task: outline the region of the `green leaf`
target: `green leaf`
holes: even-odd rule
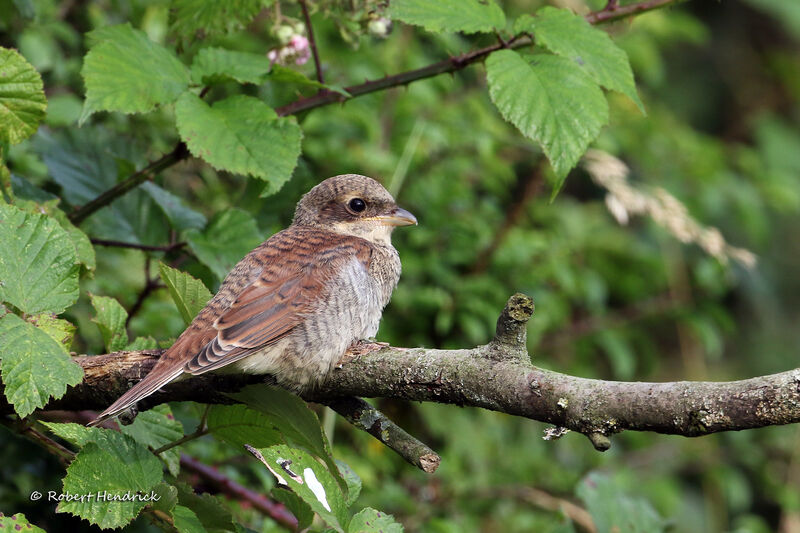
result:
[[[184,429],[180,421],[176,420],[168,405],[159,405],[138,415],[132,424],[119,428],[122,432],[142,444],[153,449],[157,449],[169,443],[176,441],[184,436]],[[178,446],[165,451],[159,455],[165,462],[169,471],[173,476],[177,476],[180,470],[180,451]]]
[[[150,196],[162,210],[172,226],[176,231],[181,232],[188,229],[202,229],[206,224],[206,219],[204,215],[186,206],[183,199],[165,190],[152,182],[145,182],[140,186],[142,190],[148,193]]]
[[[214,216],[206,229],[202,233],[192,229],[185,235],[190,248],[200,261],[210,268],[213,273],[220,279],[224,279],[230,270],[248,253],[261,242],[262,238],[254,218],[248,213],[239,209],[232,208]]]
[[[549,6],[545,6],[537,11],[535,16],[523,15],[514,24],[515,33],[526,32],[533,33],[536,44],[544,47],[556,54],[576,62],[594,81],[606,88],[617,91],[629,97],[644,114],[644,107],[637,93],[633,74],[626,52],[616,45],[606,32],[593,26],[583,17],[573,13],[567,9],[559,9]]]
[[[154,493],[152,489],[162,480],[161,464],[151,452],[128,436],[111,430],[100,430],[102,437],[96,441],[87,442],[69,466],[63,482],[63,494],[95,495],[82,501],[61,501],[57,508],[57,512],[67,512],[85,519],[102,528],[118,528],[131,522],[148,502]]]
[[[13,206],[0,203],[0,290],[0,300],[12,304],[25,313],[33,314],[42,312],[61,313],[78,299],[78,281],[79,267],[75,249],[68,235],[55,220],[44,215],[28,213]]]
[[[201,158],[217,169],[254,176],[269,182],[272,187],[279,189],[291,176],[300,154],[302,133],[294,118],[279,118],[275,111],[257,98],[241,95],[229,97],[210,106],[194,94],[188,92],[181,96],[176,105],[177,127],[181,137],[193,155]]]
[[[202,523],[195,513],[186,507],[179,505],[173,509],[172,514],[175,529],[180,533],[206,533],[207,530],[204,528]]]
[[[241,83],[261,84],[271,69],[270,61],[265,55],[252,53],[234,51],[223,48],[211,47],[201,49],[193,59],[191,70],[192,79],[196,84],[208,85],[231,80]]]
[[[230,509],[226,506],[217,498],[209,494],[205,493],[201,495],[194,493],[192,487],[184,483],[177,483],[179,504],[191,510],[198,518],[207,531],[212,532],[237,531]]]
[[[79,447],[83,447],[89,442],[100,440],[104,439],[106,430],[102,428],[90,427],[75,423],[56,423],[43,421],[42,423],[58,436]]]
[[[153,350],[158,348],[158,343],[154,338],[150,336],[144,337],[138,337],[131,342],[126,346],[124,350],[128,351]]]
[[[301,398],[279,387],[263,385],[248,386],[237,393],[228,394],[234,399],[270,416],[278,430],[294,445],[301,446],[323,459],[343,491],[347,491],[347,485],[331,455],[330,446],[316,415]]]
[[[298,522],[297,530],[302,531],[312,524],[314,517],[314,512],[308,504],[294,492],[284,485],[276,485],[270,492],[270,497],[279,502],[284,504],[291,513],[297,518]]]
[[[102,110],[129,113],[141,113],[150,111],[158,105],[174,102],[187,88],[190,80],[189,71],[171,51],[149,40],[145,33],[134,29],[127,23],[100,29],[90,35],[94,43],[85,58],[81,72],[86,86],[86,100],[79,124],[83,123],[94,112]]]
[[[292,83],[320,89],[328,89],[349,98],[353,96],[344,89],[338,86],[325,84],[319,82],[306,76],[300,72],[290,68],[278,64],[274,64],[268,78],[272,82]]]
[[[115,298],[110,297],[90,295],[92,304],[97,314],[97,316],[91,320],[96,323],[101,332],[107,352],[113,352],[123,350],[128,343],[128,338],[126,328],[126,322],[128,314]]]
[[[69,352],[77,328],[70,322],[64,319],[61,319],[51,314],[44,313],[28,317],[28,321],[46,333],[57,342],[63,346]]]
[[[572,61],[560,57],[543,54],[524,56],[510,50],[501,50],[491,54],[486,60],[487,76],[491,98],[505,119],[515,125],[523,134],[539,143],[550,161],[559,181],[557,190],[569,171],[577,162],[608,120],[608,106],[601,89]]]
[[[228,0],[223,2],[216,0],[173,0],[171,8],[173,17],[172,22],[172,30],[184,37],[193,37],[196,31],[201,31],[208,34],[230,32],[242,28],[260,12],[263,7],[267,7],[272,4],[274,0]]]
[[[330,472],[311,455],[301,450],[284,445],[276,445],[271,447],[256,449],[263,457],[258,457],[277,478],[279,484],[288,486],[304,501],[329,525],[339,531],[344,531],[344,526],[347,522],[347,511],[341,489]]]
[[[50,398],[59,398],[65,394],[67,386],[79,384],[83,378],[83,369],[73,361],[63,346],[45,332],[13,314],[9,313],[0,318],[0,370],[5,387],[4,394],[20,417],[25,417],[35,410],[46,405]]]
[[[351,519],[348,529],[348,533],[401,533],[405,530],[402,525],[395,521],[393,516],[368,507],[363,509]]]
[[[189,274],[170,267],[162,263],[159,263],[159,273],[187,326],[212,297],[211,293],[201,281],[193,277]]]
[[[45,116],[47,104],[43,89],[42,79],[38,72],[15,50],[0,47],[0,142],[16,144],[31,136],[38,128]]]
[[[590,473],[579,485],[576,492],[578,497],[584,502],[595,523],[598,533],[609,533],[619,531],[634,533],[654,533],[665,531],[666,523],[645,499],[624,494],[623,489],[607,477],[596,473]]]
[[[362,488],[362,482],[360,478],[345,462],[339,460],[335,460],[337,467],[340,474],[347,484],[347,493],[346,506],[349,507],[354,504],[361,492]]]
[[[15,533],[19,531],[26,533],[46,533],[44,530],[30,523],[22,513],[18,513],[10,516],[7,516],[0,512],[0,529],[1,529],[10,533]]]
[[[208,410],[207,423],[208,429],[216,436],[240,449],[245,444],[249,444],[255,447],[265,447],[286,442],[277,428],[272,418],[262,412],[251,409],[244,405],[214,405]]]
[[[433,2],[426,0],[393,0],[390,5],[389,16],[394,19],[410,24],[422,26],[428,30],[436,32],[461,32],[465,33],[492,32],[496,29],[503,29],[506,23],[505,16],[501,8],[492,0],[440,0]]]

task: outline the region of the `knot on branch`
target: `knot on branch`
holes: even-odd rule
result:
[[[497,322],[495,336],[490,345],[496,348],[490,352],[493,358],[502,359],[511,358],[528,359],[526,344],[526,326],[534,311],[534,304],[532,298],[522,293],[517,293],[510,297]]]

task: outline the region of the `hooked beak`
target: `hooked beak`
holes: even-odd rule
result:
[[[373,218],[379,221],[386,225],[393,226],[398,226],[417,225],[417,219],[413,214],[403,208],[397,207],[390,215],[380,215]]]

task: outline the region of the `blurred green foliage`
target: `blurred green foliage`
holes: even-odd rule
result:
[[[82,276],[80,300],[63,315],[78,327],[71,349],[79,353],[103,353],[111,336],[88,294],[114,297],[128,311],[127,339],[168,344],[185,327],[183,318],[164,289],[142,291],[158,279],[158,260],[189,272],[214,290],[227,269],[259,240],[288,225],[299,195],[326,177],[351,171],[379,178],[420,221],[419,227],[395,233],[405,273],[384,316],[378,339],[402,346],[463,347],[488,342],[506,298],[517,290],[533,296],[537,309],[529,328],[529,350],[537,365],[588,377],[643,380],[736,379],[797,367],[800,248],[800,70],[798,8],[781,0],[714,3],[692,2],[611,25],[608,31],[629,56],[646,116],[625,96],[609,94],[611,122],[593,145],[619,157],[630,167],[632,183],[669,190],[703,224],[719,228],[729,242],[753,251],[760,260],[753,270],[717,261],[695,246],[682,244],[646,216],[620,227],[604,204],[605,192],[580,167],[572,172],[558,195],[551,201],[552,172],[540,150],[506,122],[490,102],[482,65],[310,111],[297,117],[303,132],[302,153],[292,177],[279,191],[262,199],[263,181],[216,170],[195,158],[172,167],[89,218],[81,227],[90,237],[165,247],[184,239],[189,244],[164,253],[96,246],[96,270]],[[532,487],[593,509],[610,508],[653,528],[667,526],[672,531],[790,532],[800,520],[800,451],[796,426],[692,438],[627,433],[614,437],[611,451],[598,455],[581,435],[569,434],[555,442],[542,441],[542,424],[485,411],[379,400],[380,409],[442,454],[442,466],[433,477],[414,470],[381,444],[337,420],[332,454],[346,462],[364,482],[357,508],[369,506],[394,515],[410,531],[574,531],[570,516],[526,500],[523,488]],[[0,45],[16,49],[41,73],[48,102],[45,124],[33,138],[4,150],[16,195],[41,202],[57,197],[67,213],[170,150],[179,139],[172,108],[164,105],[145,115],[97,112],[78,128],[85,89],[80,73],[91,30],[128,22],[156,43],[175,47],[187,64],[201,47],[220,46],[261,55],[282,46],[281,27],[297,27],[303,18],[296,2],[273,4],[249,23],[219,14],[177,25],[175,15],[192,2],[157,0],[81,2],[5,0],[0,1]],[[422,66],[495,41],[492,35],[435,34],[396,22],[388,26],[373,12],[378,2],[313,1],[312,18],[327,85],[341,87]],[[23,512],[31,522],[47,530],[96,531],[95,527],[55,511],[54,503],[29,501],[30,491],[60,490],[64,470],[56,460],[0,427],[0,509]],[[273,487],[273,477],[226,442],[205,438],[186,444],[184,451],[257,491]],[[225,80],[209,89],[213,101],[241,92],[276,107],[318,90],[311,84],[265,82],[241,87]],[[251,508],[228,501],[234,517],[258,532],[278,527]],[[534,12],[543,2],[510,0],[501,3],[508,17]],[[195,427],[202,410],[189,404],[174,408],[185,429]],[[571,2],[581,9],[602,8],[602,1]],[[313,79],[313,62],[291,67]],[[141,517],[127,531],[151,528]]]

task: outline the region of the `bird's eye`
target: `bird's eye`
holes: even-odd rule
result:
[[[364,200],[360,198],[354,198],[349,201],[349,207],[352,211],[357,212],[363,212],[366,208],[366,204]]]

